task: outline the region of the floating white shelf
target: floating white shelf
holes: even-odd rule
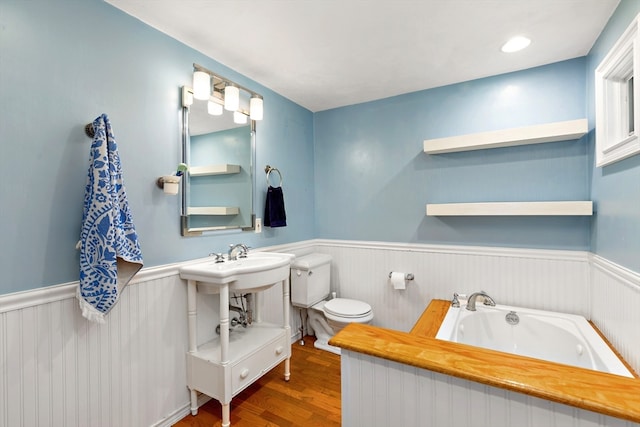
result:
[[[547,202],[500,202],[428,204],[426,204],[426,216],[591,216],[593,213],[593,201],[549,201]]]
[[[540,125],[471,134],[435,139],[424,140],[424,153],[435,154],[514,146],[532,144],[573,140],[581,137],[588,132],[588,124],[587,119],[571,120]]]
[[[240,172],[240,166],[233,164],[220,164],[216,165],[198,166],[193,166],[189,168],[189,172],[190,176],[204,176],[213,175],[232,174]]]
[[[186,214],[189,215],[236,215],[240,212],[238,207],[188,207]]]

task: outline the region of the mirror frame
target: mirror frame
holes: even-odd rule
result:
[[[236,225],[230,226],[218,226],[191,228],[189,226],[189,216],[187,213],[189,194],[190,175],[188,169],[180,183],[182,187],[180,221],[181,235],[185,237],[190,237],[201,236],[206,232],[229,230],[233,230],[250,231],[255,230],[255,221],[256,217],[255,210],[256,184],[255,176],[256,138],[256,121],[249,119],[250,123],[250,162],[249,175],[251,183],[251,222],[249,226]],[[182,95],[182,108],[181,150],[182,156],[181,161],[190,166],[190,148],[189,115],[190,107],[193,102],[193,89],[187,86],[181,87]]]

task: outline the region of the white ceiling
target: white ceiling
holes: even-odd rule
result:
[[[314,112],[547,64],[586,55],[620,1],[618,0],[104,0],[114,6]],[[514,54],[501,53],[500,46],[510,37],[519,33],[533,39],[529,48]]]

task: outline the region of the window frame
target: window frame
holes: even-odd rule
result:
[[[640,105],[640,86],[635,81],[635,76],[640,74],[640,34],[639,27],[640,13],[632,22],[598,66],[595,71],[596,143],[596,167],[602,167],[640,153]]]

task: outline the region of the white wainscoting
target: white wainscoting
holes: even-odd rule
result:
[[[503,427],[523,426],[530,427],[630,427],[638,424],[526,395],[469,381],[350,351],[343,351],[341,360],[342,380],[342,427],[382,427],[393,426],[414,427],[441,426],[474,427],[480,426]]]
[[[431,299],[451,299],[454,292],[469,294],[483,289],[492,296],[498,303],[579,314],[589,317],[589,260],[587,252],[500,248],[398,244],[367,242],[316,241],[316,250],[333,256],[332,277],[332,288],[341,297],[359,299],[369,303],[374,310],[374,325],[405,331],[410,330]],[[393,290],[388,277],[390,271],[413,273],[415,280],[407,282],[405,290]]]
[[[187,349],[186,286],[177,273],[183,263],[143,269],[126,289],[103,325],[89,323],[80,314],[75,297],[77,282],[0,296],[0,427],[33,426],[168,426],[189,413],[189,397],[186,386],[185,355]],[[333,255],[332,288],[341,296],[370,302],[375,314],[374,325],[408,331],[432,298],[451,298],[453,292],[466,293],[484,289],[500,303],[582,314],[593,319],[636,370],[640,370],[640,337],[634,326],[640,324],[640,277],[586,252],[379,243],[329,240],[313,240],[262,249],[301,255],[315,250]],[[217,296],[198,299],[198,342],[205,342],[213,333],[217,319]],[[263,320],[281,322],[281,293],[275,286],[262,294]],[[403,290],[394,291],[387,278],[390,271],[413,273],[416,279]],[[298,310],[291,310],[292,334],[297,333],[301,324]]]
[[[640,274],[630,271],[594,254],[591,258],[591,319],[636,372],[640,373]]]
[[[332,255],[332,289],[341,297],[359,299],[370,303],[374,312],[373,325],[404,331],[409,331],[431,299],[451,299],[453,292],[470,294],[481,289],[489,293],[498,303],[561,312],[579,314],[593,321],[636,372],[640,372],[640,275],[617,265],[601,257],[582,251],[569,251],[433,245],[392,244],[381,242],[363,242],[316,240],[314,250]],[[416,279],[407,283],[405,290],[394,290],[387,278],[390,271],[413,273]]]
[[[26,426],[150,426],[168,417],[187,402],[185,358],[186,344],[186,295],[182,281],[175,274],[136,283],[125,288],[120,300],[109,314],[104,326],[88,322],[82,317],[74,296],[76,284],[64,285],[68,297],[8,311],[0,313],[0,427]]]
[[[124,290],[118,302],[107,316],[104,325],[91,323],[82,317],[76,298],[77,282],[0,296],[0,427],[80,427],[169,426],[189,413],[189,395],[186,383],[186,352],[188,348],[186,283],[179,278],[178,268],[188,262],[142,269]],[[214,335],[218,317],[218,296],[208,295],[198,299],[198,342],[205,342]],[[263,320],[282,319],[282,294],[278,285],[263,293]],[[296,251],[308,243],[273,248]]]

